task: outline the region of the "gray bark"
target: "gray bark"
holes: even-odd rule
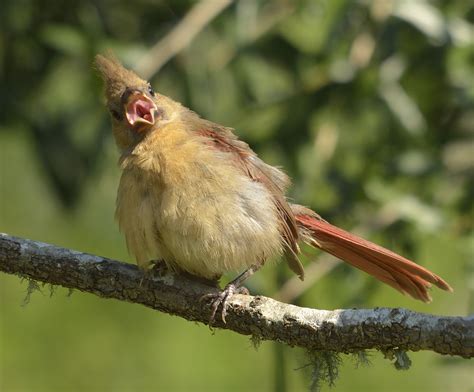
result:
[[[455,355],[467,358],[474,357],[474,316],[461,317],[436,316],[398,308],[353,309],[328,311],[299,307],[279,302],[263,296],[235,295],[230,299],[226,325],[219,318],[213,326],[231,330],[246,335],[251,335],[256,339],[277,341],[311,350],[323,350],[347,353],[370,349],[377,349],[384,352],[395,350],[429,350],[446,355]],[[200,300],[201,296],[218,289],[186,277],[169,274],[162,276],[145,276],[137,267],[133,265],[40,242],[0,234],[0,271],[39,281],[92,293],[102,297],[138,303],[159,311],[207,324],[210,314],[209,304]]]

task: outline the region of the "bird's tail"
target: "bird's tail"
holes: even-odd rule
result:
[[[324,220],[311,210],[294,204],[292,207],[302,240],[312,246],[320,249],[364,271],[401,292],[421,301],[430,302],[431,298],[428,291],[432,284],[444,290],[453,291],[449,284],[432,272],[421,266],[393,252],[332,225]]]

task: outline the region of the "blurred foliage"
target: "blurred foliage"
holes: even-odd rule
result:
[[[403,306],[436,313],[463,314],[474,311],[474,7],[469,1],[379,0],[260,0],[238,0],[207,26],[188,47],[150,78],[156,90],[175,98],[210,120],[232,126],[267,162],[282,166],[295,179],[290,197],[312,207],[328,219],[348,229],[360,223],[372,230],[372,239],[416,259],[445,276],[457,291],[451,296],[435,293],[437,308],[427,308],[406,299],[357,272],[341,265],[298,299],[302,305],[317,307],[370,306]],[[1,230],[113,257],[126,258],[123,243],[114,224],[112,202],[119,175],[99,80],[92,67],[93,56],[110,48],[132,69],[183,17],[196,2],[184,0],[83,1],[4,0],[0,17],[0,60]],[[106,302],[76,294],[69,300],[33,298],[26,311],[16,309],[24,289],[14,278],[2,276],[2,354],[0,366],[0,390],[150,390],[161,384],[165,390],[272,389],[271,368],[260,360],[272,358],[272,352],[262,347],[258,353],[241,352],[242,338],[223,333],[211,337],[203,328],[126,304]],[[464,363],[453,373],[434,355],[417,353],[411,371],[390,376],[414,389],[445,390],[468,378]],[[387,379],[390,370],[376,362],[377,369],[343,369],[337,387],[379,391],[377,381]],[[275,273],[269,267],[250,281],[253,291],[270,294],[276,290]],[[304,386],[301,375],[292,373],[285,382],[280,373],[276,379],[295,390]],[[233,349],[247,362],[223,369],[223,358],[234,359]],[[193,354],[197,349],[204,359],[196,364]],[[53,318],[63,318],[65,325],[51,325]],[[434,366],[440,367],[438,378],[430,374]],[[89,377],[74,368],[77,360]],[[183,366],[193,366],[183,380]],[[280,269],[278,280],[290,275]],[[288,359],[287,369],[298,367]],[[27,340],[21,331],[28,328]],[[26,372],[32,381],[21,378]]]

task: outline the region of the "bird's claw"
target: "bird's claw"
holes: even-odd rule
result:
[[[166,263],[162,260],[151,260],[150,262],[150,266],[148,269],[144,270],[141,278],[139,284],[140,289],[142,287],[144,282],[150,280],[154,280],[155,278],[159,278],[165,276],[169,271],[169,269]]]
[[[150,274],[153,276],[163,277],[164,276],[169,272],[169,268],[165,261],[163,260],[152,260],[151,263],[151,267],[149,270]]]
[[[211,315],[209,319],[209,325],[211,328],[215,321],[215,319],[219,306],[222,305],[221,318],[224,324],[226,323],[226,319],[228,302],[230,297],[237,293],[242,294],[249,294],[248,290],[244,287],[238,287],[231,283],[229,283],[220,293],[210,293],[203,295],[200,299],[200,301],[204,301],[211,300]]]

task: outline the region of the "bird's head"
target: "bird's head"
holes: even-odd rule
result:
[[[107,56],[97,55],[95,59],[95,64],[105,83],[105,93],[108,109],[111,116],[113,132],[117,144],[121,150],[128,149],[138,142],[149,132],[159,128],[170,120],[180,105],[168,97],[155,93],[150,83],[142,79],[132,71],[124,68],[118,60],[111,55]]]

